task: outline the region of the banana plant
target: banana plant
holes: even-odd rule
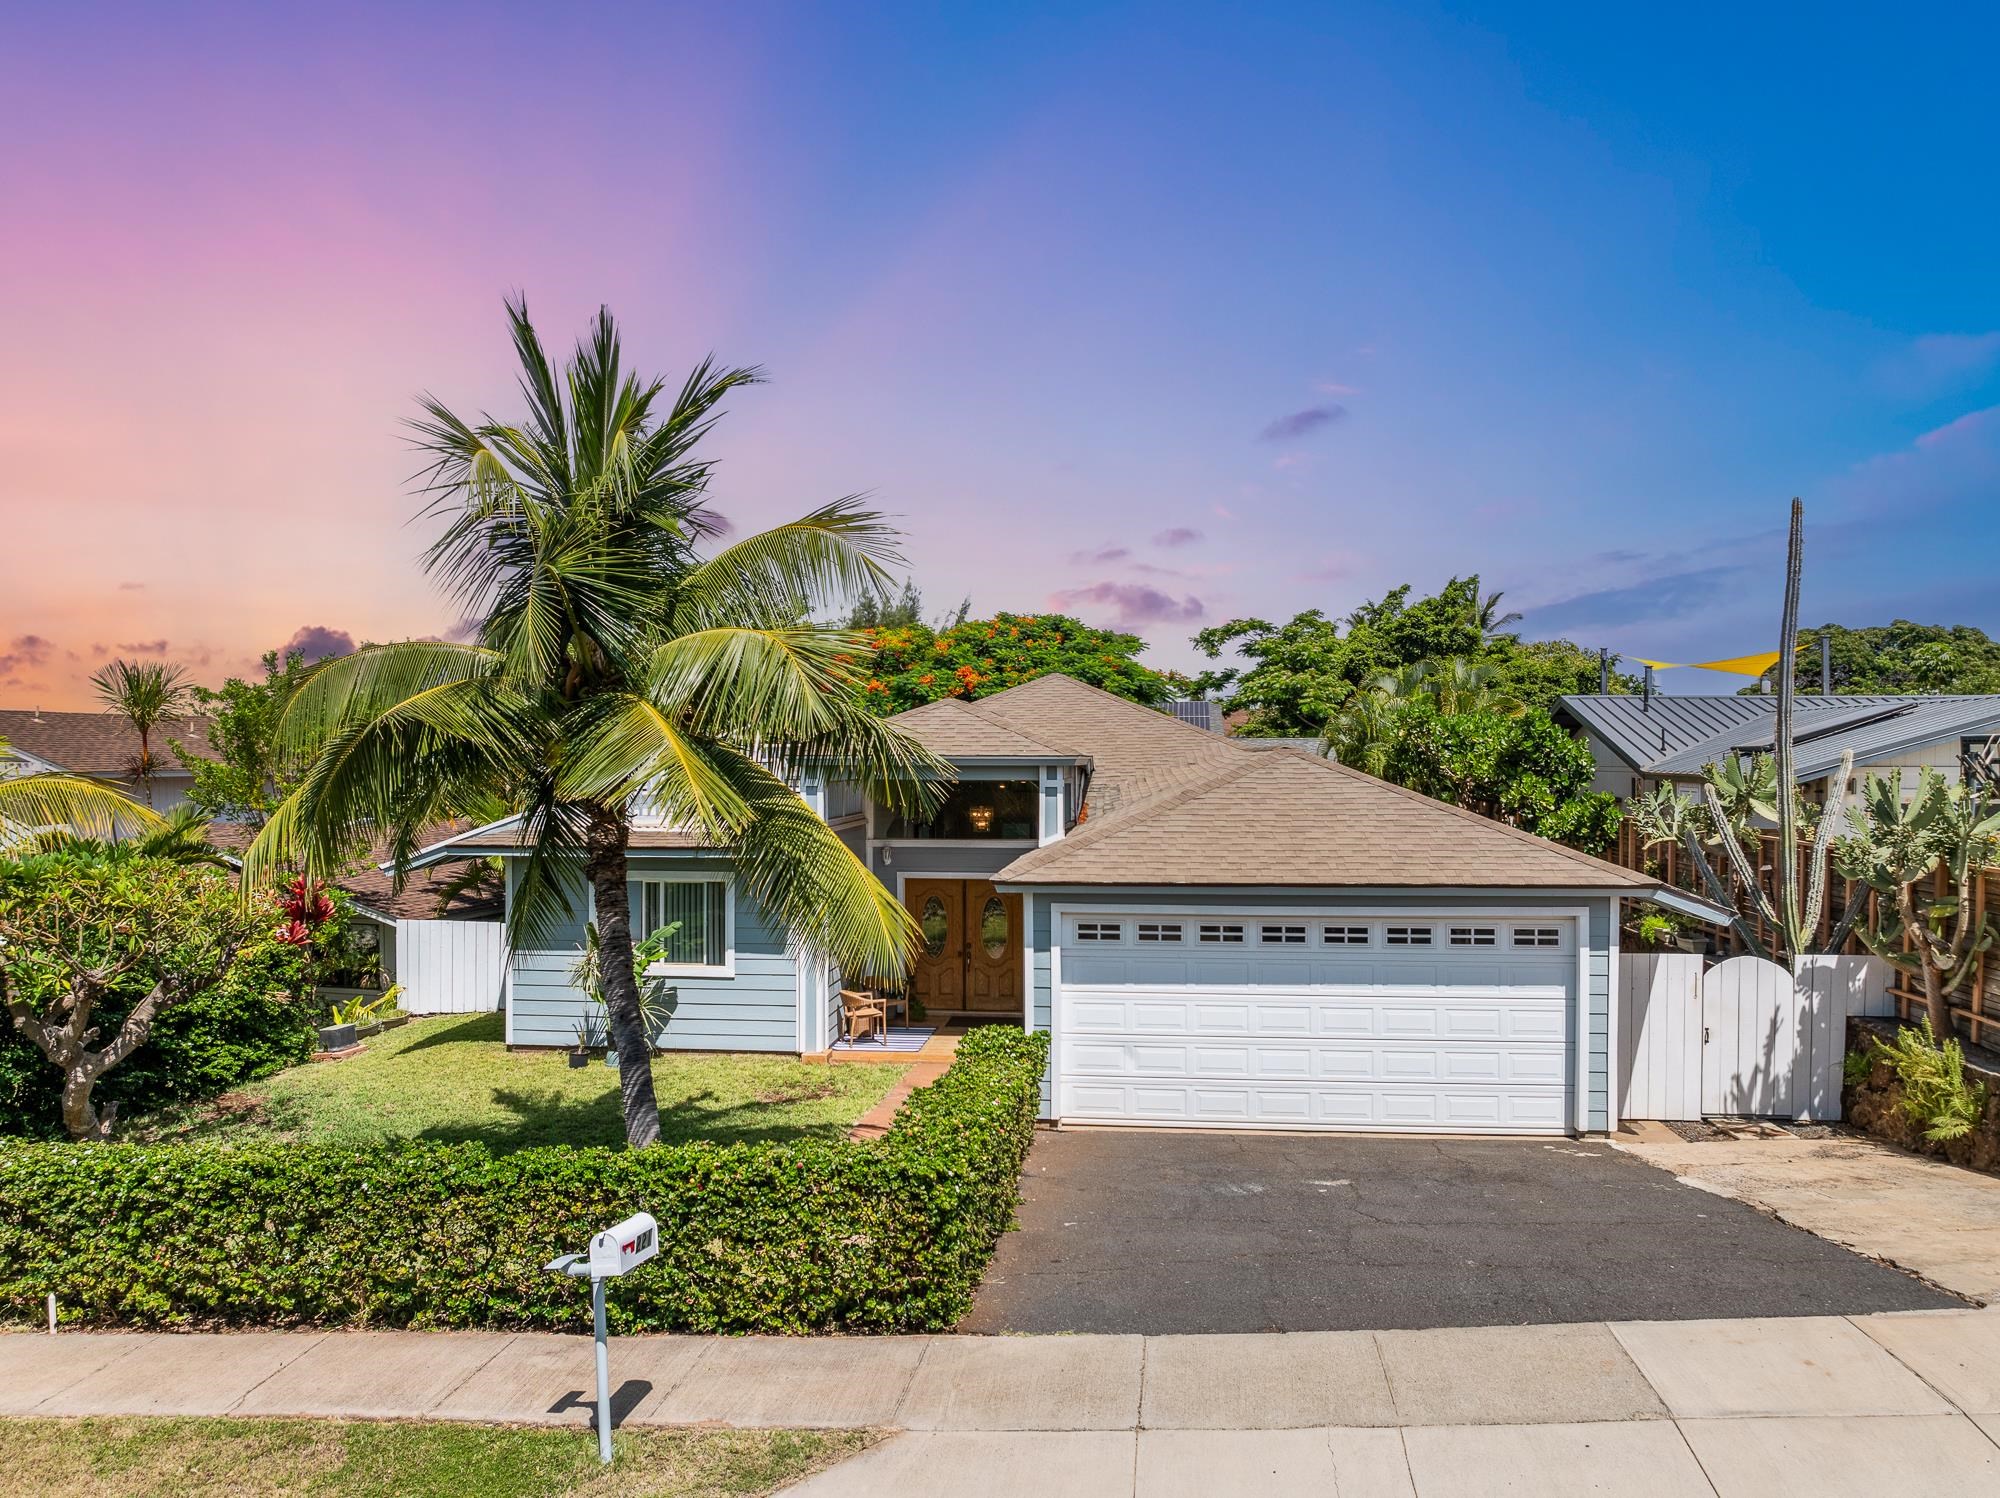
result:
[[[1948,784],[1934,768],[1922,768],[1915,793],[1905,800],[1901,770],[1867,777],[1853,831],[1839,842],[1838,861],[1843,876],[1886,897],[1886,907],[1859,931],[1869,950],[1922,979],[1930,1024],[1939,1037],[1953,1035],[1948,996],[1966,980],[1981,954],[1994,946],[2000,929],[1961,895],[1982,868],[2000,856],[2000,809],[1981,787]],[[1940,867],[1948,873],[1950,894],[1934,895],[1925,888]]]

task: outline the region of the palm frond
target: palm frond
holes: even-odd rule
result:
[[[795,521],[755,534],[725,548],[686,575],[676,591],[676,624],[679,629],[691,630],[724,623],[787,626],[866,592],[886,597],[901,559],[894,534],[878,513],[861,508],[859,496],[849,496]]]
[[[738,791],[755,812],[734,849],[734,868],[741,888],[781,925],[799,948],[826,955],[847,973],[892,973],[906,971],[922,937],[912,917],[832,829],[798,798],[782,781],[745,759],[735,765]]]
[[[565,720],[562,735],[567,751],[554,776],[553,793],[560,801],[618,805],[639,799],[671,824],[690,827],[717,843],[730,841],[752,815],[733,785],[722,759],[732,758],[713,744],[689,733],[641,695],[599,693]]]
[[[447,642],[419,640],[372,646],[326,661],[314,668],[287,704],[277,730],[277,746],[283,755],[309,756],[345,725],[377,717],[400,703],[444,685],[489,680],[495,676],[501,659],[496,652],[482,647]]]
[[[57,831],[78,837],[115,841],[164,826],[163,818],[107,782],[87,777],[51,773],[0,778],[0,851],[26,846],[41,834]]]

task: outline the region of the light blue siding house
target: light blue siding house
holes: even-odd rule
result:
[[[1653,899],[1713,919],[1717,912],[1636,873],[1406,791],[1292,747],[1228,738],[1057,675],[972,703],[946,699],[900,715],[896,722],[955,767],[957,780],[938,812],[919,824],[895,818],[841,781],[808,777],[798,790],[910,910],[924,936],[909,973],[851,980],[893,984],[920,1004],[925,1025],[1018,1024],[1052,1034],[1043,1113],[1051,1120],[1157,1127],[1569,1134],[1615,1127],[1613,979],[1621,899]],[[664,1048],[816,1054],[840,1044],[839,973],[766,916],[733,878],[730,855],[669,826],[636,825],[630,857],[635,927],[676,929],[658,974],[672,995]],[[517,1046],[570,1046],[592,1008],[572,980],[589,903],[579,886],[575,921],[509,959],[506,1038]],[[504,823],[426,849],[420,864],[473,855],[521,857]]]

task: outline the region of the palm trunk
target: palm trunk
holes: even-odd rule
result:
[[[618,1056],[621,1100],[628,1147],[657,1145],[660,1138],[659,1116],[651,1068],[652,1046],[640,1012],[640,997],[634,969],[628,870],[628,826],[622,812],[606,809],[593,813],[586,834],[586,872],[595,900],[599,942],[600,982],[604,998],[611,1046]]]

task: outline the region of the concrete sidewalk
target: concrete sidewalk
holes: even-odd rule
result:
[[[793,1491],[813,1495],[1190,1494],[1325,1492],[1396,1495],[1538,1493],[1867,1496],[1922,1491],[2000,1495],[2000,1312],[1979,1310],[1830,1318],[1622,1323],[1420,1331],[1153,1337],[619,1338],[611,1353],[622,1423],[884,1427],[897,1435]],[[546,1335],[386,1333],[0,1335],[0,1415],[294,1415],[586,1424],[592,1379],[589,1340]]]

